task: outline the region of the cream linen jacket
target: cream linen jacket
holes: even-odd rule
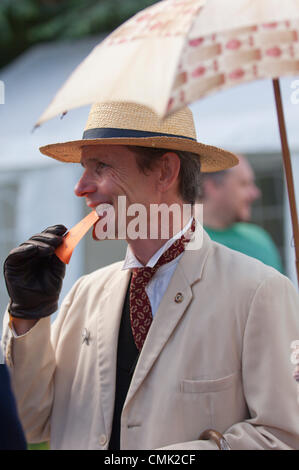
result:
[[[121,449],[216,449],[212,441],[199,441],[198,437],[206,428],[213,428],[223,433],[233,449],[299,449],[299,407],[290,358],[292,341],[299,338],[299,308],[297,292],[291,282],[275,270],[255,260],[211,241],[205,232],[203,246],[198,251],[189,250],[184,252],[155,316],[135,370],[122,413],[121,428]],[[41,319],[26,335],[14,338],[9,327],[6,314],[3,339],[6,361],[10,368],[21,419],[29,442],[50,440],[52,449],[107,449],[111,432],[114,404],[118,333],[122,310],[129,279],[129,271],[121,271],[122,263],[116,263],[79,279],[63,303],[60,313],[51,328],[50,318]],[[82,342],[82,333],[85,327],[90,333],[90,340]],[[179,302],[175,301],[177,293],[182,293]]]

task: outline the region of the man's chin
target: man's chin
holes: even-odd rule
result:
[[[104,230],[98,230],[96,227],[96,223],[93,227],[92,236],[92,238],[96,241],[113,240],[118,239],[117,234],[118,233],[112,233],[108,232],[108,230],[104,228]]]
[[[99,239],[96,233],[96,228],[95,230],[96,225],[95,223],[93,227],[92,236],[93,240],[97,241],[101,241],[100,237]]]
[[[247,214],[243,213],[245,214],[238,214],[235,219],[235,223],[242,223],[240,222],[246,223],[250,222],[251,218],[251,213],[245,213]]]
[[[112,240],[119,240],[126,239],[126,227],[121,227],[120,231],[118,225],[114,223],[113,219],[110,219],[110,221],[104,223],[100,220],[94,224],[92,232],[92,237],[95,241]]]
[[[101,241],[109,239],[109,240],[117,238],[117,215],[112,204],[102,204],[96,207],[96,211],[99,216],[99,220],[95,223],[93,227],[92,238],[97,241]]]

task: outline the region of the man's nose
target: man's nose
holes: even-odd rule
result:
[[[259,188],[254,184],[253,183],[251,190],[251,198],[253,201],[261,197],[261,192]]]
[[[96,186],[94,182],[84,173],[80,179],[77,183],[74,189],[75,195],[79,197],[84,197],[96,191]]]

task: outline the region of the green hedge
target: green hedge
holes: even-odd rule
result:
[[[48,41],[83,37],[111,31],[140,10],[157,2],[157,0],[0,0],[0,68],[8,63],[32,45],[44,41]]]

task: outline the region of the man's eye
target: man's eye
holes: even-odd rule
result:
[[[96,165],[96,170],[97,172],[100,171],[108,166],[107,164],[106,166],[106,164],[102,162],[98,162]]]

